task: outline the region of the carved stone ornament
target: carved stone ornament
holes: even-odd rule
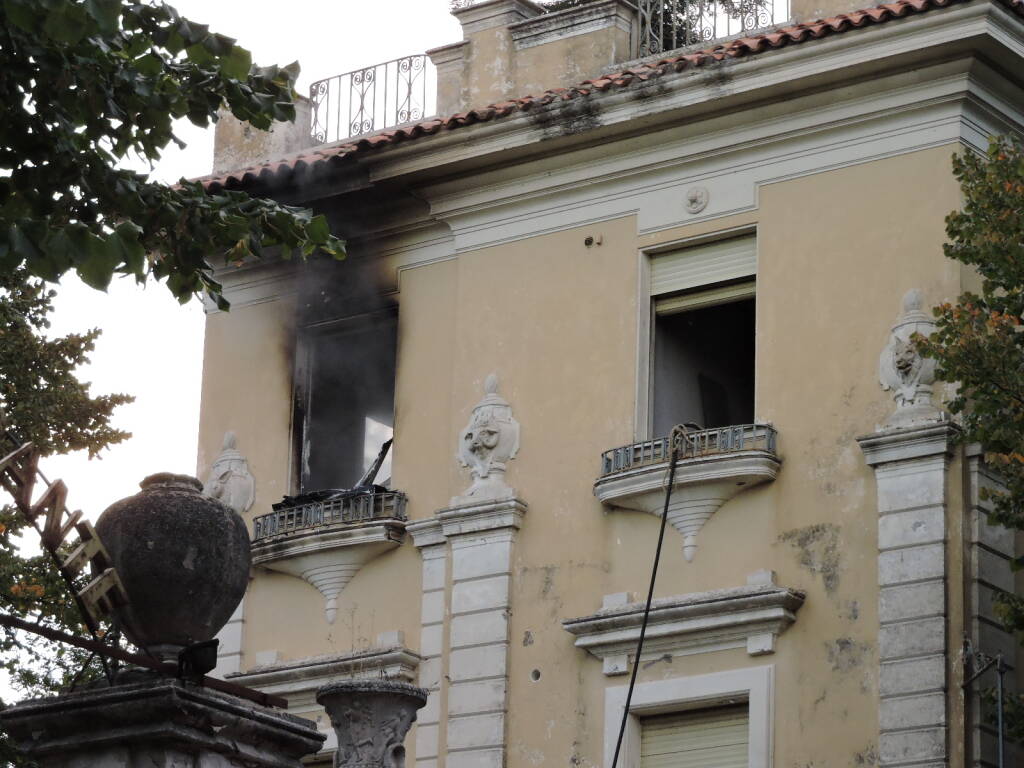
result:
[[[334,768],[406,768],[404,739],[416,716],[417,711],[426,704],[428,691],[402,682],[382,680],[361,680],[353,679],[329,683],[318,690],[315,700],[325,708],[337,736],[338,748],[334,761]]]
[[[470,469],[472,484],[461,496],[452,499],[453,506],[484,501],[514,498],[515,492],[505,481],[506,463],[515,457],[519,448],[520,425],[513,417],[510,404],[497,393],[498,379],[494,373],[486,378],[484,398],[474,407],[469,423],[460,434],[457,457],[461,465]]]
[[[237,449],[237,440],[233,431],[227,431],[224,436],[222,452],[214,462],[203,490],[204,494],[220,501],[234,510],[243,516],[253,505],[255,498],[255,481],[249,470],[248,462]]]
[[[692,214],[696,214],[701,212],[707,207],[710,197],[709,190],[703,186],[698,186],[692,188],[687,191],[685,204],[688,212]]]
[[[896,409],[883,427],[899,427],[942,420],[944,415],[932,402],[936,360],[921,356],[912,340],[914,334],[929,335],[936,330],[936,326],[930,315],[923,310],[923,298],[920,290],[912,289],[904,295],[902,305],[902,313],[892,328],[888,342],[881,354],[879,362],[879,377],[882,388],[893,393]]]

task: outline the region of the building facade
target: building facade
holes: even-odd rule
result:
[[[954,153],[985,148],[989,135],[1024,132],[1024,10],[1018,0],[905,0],[856,12],[839,0],[776,9],[769,25],[639,58],[654,27],[625,0],[601,0],[552,14],[526,0],[487,0],[455,9],[466,39],[436,51],[438,117],[312,147],[306,125],[251,146],[238,125],[222,120],[211,188],[243,189],[324,212],[350,249],[343,262],[265,261],[222,272],[231,312],[208,311],[198,467],[211,492],[230,499],[251,524],[255,567],[244,603],[222,636],[220,674],[290,698],[291,710],[331,728],[313,698],[319,684],[350,675],[414,681],[432,692],[406,745],[410,767],[611,766],[632,666],[640,664],[619,766],[994,766],[997,743],[976,695],[993,677],[965,689],[965,636],[976,650],[1017,654],[992,612],[995,589],[1013,589],[1013,535],[987,525],[978,492],[990,479],[979,448],[962,445],[942,405],[945,392],[906,340],[930,327],[930,306],[977,285],[976,275],[943,257],[944,217],[961,203],[949,161]],[[644,654],[634,658],[667,483],[669,434],[685,424]]]

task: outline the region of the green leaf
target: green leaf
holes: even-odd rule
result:
[[[115,269],[120,262],[120,248],[112,242],[112,236],[105,239],[97,237],[91,233],[87,233],[84,239],[86,243],[86,254],[84,259],[77,265],[76,270],[81,279],[89,286],[99,290],[106,291],[113,276]]]
[[[7,18],[12,24],[21,29],[28,32],[32,32],[36,30],[39,17],[37,10],[33,8],[31,4],[22,0],[4,0],[3,5],[4,12]]]
[[[243,80],[247,78],[252,66],[252,57],[250,52],[241,46],[235,45],[227,56],[221,59],[220,69],[222,74],[236,80]]]
[[[62,4],[48,14],[43,26],[44,33],[53,40],[68,44],[76,44],[90,32],[89,27],[94,25],[87,24],[87,18],[82,7],[68,4]]]
[[[326,243],[330,237],[330,229],[326,217],[322,215],[318,215],[311,220],[307,228],[307,235],[309,240],[316,245],[321,245]]]
[[[208,66],[216,61],[215,57],[201,44],[196,43],[185,48],[188,60],[200,66]]]
[[[148,77],[152,77],[157,75],[163,71],[164,65],[164,61],[157,55],[151,52],[137,59],[133,62],[135,69],[141,74]]]
[[[122,5],[121,0],[86,0],[85,9],[96,22],[102,34],[110,35],[117,31],[120,19]]]

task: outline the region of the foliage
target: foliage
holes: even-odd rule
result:
[[[964,208],[947,216],[948,243],[945,247],[946,256],[975,268],[982,277],[981,293],[966,292],[954,303],[944,303],[935,309],[938,329],[929,339],[917,339],[923,353],[937,360],[937,378],[959,385],[949,409],[962,418],[964,440],[984,445],[986,460],[1004,486],[999,490],[981,489],[982,497],[991,503],[990,522],[1020,531],[1024,529],[1024,305],[1024,149],[1018,140],[993,139],[985,157],[970,153],[955,157],[953,167],[964,196]],[[1024,597],[1003,592],[996,606],[1008,628],[1015,632],[1024,631]],[[1024,735],[1024,698],[1007,709],[1009,714],[1017,713],[1011,726]],[[1024,567],[1024,558],[1017,558],[1016,568]]]
[[[113,409],[133,399],[119,394],[92,397],[75,375],[76,368],[87,361],[99,330],[53,338],[46,336],[54,293],[41,279],[31,277],[24,268],[0,273],[0,413],[5,413],[6,425],[22,440],[31,440],[46,454],[85,450],[93,457],[105,447],[126,440],[130,435],[110,425]],[[0,609],[9,614],[57,628],[82,633],[81,620],[56,569],[45,555],[26,555],[20,550],[21,540],[34,542],[38,538],[12,506],[0,506]],[[43,695],[65,688],[86,660],[81,652],[6,629],[0,633],[0,670],[8,672],[15,687],[28,695]],[[0,765],[27,766],[1,734]],[[94,663],[85,675],[96,675],[97,669]],[[10,448],[0,440],[0,454]]]
[[[259,256],[269,247],[307,256],[317,250],[341,258],[345,246],[330,234],[326,220],[307,211],[235,192],[207,193],[200,183],[183,181],[172,187],[150,181],[147,176],[117,167],[130,153],[152,162],[171,141],[181,143],[173,134],[173,120],[185,117],[198,126],[208,126],[224,105],[238,118],[264,130],[277,120],[294,120],[293,85],[298,67],[253,67],[250,54],[231,39],[182,17],[168,5],[110,0],[2,0],[0,11],[0,97],[6,108],[0,126],[0,273],[24,266],[34,276],[53,282],[72,269],[89,285],[105,290],[114,274],[128,274],[143,282],[149,275],[163,281],[181,302],[202,291],[225,305],[209,259],[216,255],[232,263]]]

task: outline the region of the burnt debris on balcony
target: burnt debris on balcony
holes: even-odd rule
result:
[[[355,70],[315,82],[311,85],[310,96],[313,111],[311,132],[315,144],[325,144],[422,119],[433,112],[436,73],[426,54],[417,54]]]
[[[645,57],[667,51],[745,34],[774,26],[789,20],[789,0],[637,0],[640,26],[639,57]]]
[[[761,424],[750,424],[691,431],[686,434],[680,454],[680,460],[695,458],[734,452],[759,450],[774,454],[776,450],[777,432],[772,426]],[[601,458],[601,477],[667,462],[671,448],[670,438],[664,437],[637,443],[605,451]]]
[[[255,518],[253,522],[253,542],[284,534],[338,524],[355,524],[388,519],[403,521],[407,519],[405,510],[407,498],[404,493],[378,485],[374,481],[392,445],[392,439],[383,444],[376,460],[352,489],[324,489],[291,496],[285,496],[282,501],[272,505],[273,512]]]

